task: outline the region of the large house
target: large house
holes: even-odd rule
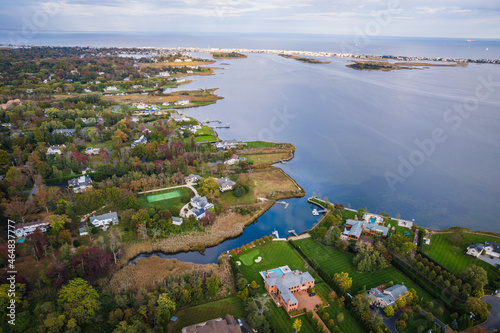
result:
[[[375,223],[371,223],[367,221],[361,220],[356,220],[348,219],[346,222],[344,231],[342,233],[341,238],[344,239],[358,240],[362,234],[365,234],[373,236],[380,233],[383,237],[387,237],[389,228]]]
[[[61,148],[65,148],[65,145],[54,145],[49,147],[48,146],[46,154],[49,155],[54,155],[58,154],[58,155],[62,154]]]
[[[407,293],[408,291],[407,287],[401,284],[398,284],[386,289],[385,290],[379,287],[370,289],[371,290],[367,291],[366,297],[370,299],[370,303],[376,305],[381,306],[382,308],[393,305],[396,301],[397,298]]]
[[[266,289],[278,307],[282,305],[287,312],[298,310],[299,306],[299,303],[294,294],[301,292],[314,287],[315,280],[309,273],[296,270],[292,271],[288,269],[283,270],[283,267],[281,270],[282,274],[278,274],[275,270],[269,271],[265,271],[264,280]]]
[[[229,190],[232,190],[234,186],[236,183],[228,178],[226,177],[222,177],[224,178],[216,179],[219,185],[219,190],[222,192]]]
[[[171,218],[172,220],[172,224],[175,225],[179,226],[182,225],[183,222],[183,218],[177,217],[173,217]]]
[[[223,319],[221,318],[210,320],[206,322],[182,328],[182,333],[241,333],[242,331],[240,326],[233,316],[228,313]]]
[[[137,139],[133,142],[132,142],[131,146],[133,149],[136,145],[141,144],[143,145],[147,143],[147,139],[144,135],[140,135],[142,136],[138,139]]]
[[[35,232],[36,229],[40,229],[42,232],[46,232],[47,230],[50,226],[49,222],[45,222],[38,220],[39,221],[35,221],[26,223],[20,223],[15,225],[14,228],[14,232],[17,238],[22,238],[26,237]]]
[[[85,151],[85,154],[90,155],[97,155],[99,154],[101,149],[99,148],[97,148],[87,147]]]
[[[484,244],[480,243],[470,245],[467,249],[466,253],[472,256],[477,257],[484,251],[485,255],[492,256],[498,258],[500,258],[500,244],[495,242],[486,241]]]
[[[187,99],[181,99],[179,100],[175,102],[174,101],[174,105],[183,106],[187,105],[191,102]]]
[[[75,193],[79,193],[84,191],[89,188],[92,188],[92,179],[87,175],[83,176],[81,176],[77,178],[72,179],[68,181],[68,187],[72,187]]]
[[[229,159],[225,160],[224,163],[224,164],[233,165],[236,163],[239,163],[240,161],[239,157],[235,154],[232,154]]]
[[[201,220],[206,214],[206,210],[211,209],[209,208],[214,208],[213,204],[208,202],[208,199],[205,197],[196,196],[192,198],[190,202],[192,207],[191,212],[195,214],[197,220]]]
[[[233,148],[237,148],[237,147],[239,143],[235,140],[234,139],[232,140],[225,140],[214,143],[214,145],[217,149],[218,150],[225,150]]]
[[[200,179],[201,181],[201,176],[193,174],[191,174],[187,176],[186,175],[185,180],[186,182],[195,183],[197,183]]]
[[[75,129],[56,129],[52,132],[55,134],[63,134],[67,136],[71,136],[75,133]]]
[[[109,213],[108,213],[96,216],[90,217],[90,223],[91,223],[96,227],[98,227],[104,230],[108,229],[110,224],[116,225],[119,221],[118,217],[116,212],[111,212]]]

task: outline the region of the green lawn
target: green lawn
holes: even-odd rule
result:
[[[201,135],[203,136],[199,136],[195,137],[195,141],[197,142],[201,142],[205,141],[210,142],[217,141],[217,140],[214,136],[210,135]]]
[[[422,250],[427,255],[446,269],[458,276],[460,276],[461,272],[471,265],[474,264],[483,268],[487,271],[489,283],[497,278],[498,273],[493,266],[481,260],[465,254],[468,246],[475,243],[483,243],[486,241],[493,241],[500,242],[500,239],[493,236],[489,236],[470,233],[462,233],[463,241],[459,246],[454,246],[450,241],[451,234],[436,234],[431,236],[431,241],[430,245],[423,245]]]
[[[176,197],[171,199],[153,202],[148,202],[146,195],[142,194],[143,195],[138,195],[137,200],[138,204],[143,208],[151,208],[159,205],[163,209],[170,209],[174,206],[178,206],[180,208],[185,205],[181,201],[181,197]],[[175,189],[180,192],[181,196],[187,194],[189,194],[191,197],[195,195],[190,189],[185,187]],[[160,191],[153,193],[161,193]]]
[[[250,141],[252,142],[247,142],[246,148],[255,148],[272,147],[279,146],[280,144],[278,143],[262,141]]]
[[[357,272],[352,264],[354,254],[342,252],[334,248],[321,245],[311,238],[308,238],[295,241],[293,241],[308,258],[315,261],[329,274],[347,272],[353,281],[350,293],[353,295],[363,290],[364,288],[369,289],[392,281],[396,284],[403,283],[410,289],[412,288],[416,290],[418,295],[427,301],[437,301],[410,279],[394,267],[390,266],[380,271],[373,273],[361,273]],[[449,315],[445,308],[444,320],[447,321]]]
[[[233,193],[235,192],[231,191],[226,191],[220,194],[220,201],[222,205],[229,206],[243,205],[254,204],[256,201],[256,197],[254,194],[254,188],[255,186],[253,182],[251,182],[250,187],[249,193],[247,193],[240,197],[235,197]]]
[[[346,307],[339,307],[336,301],[330,303],[330,306],[325,308],[325,311],[329,313],[331,318],[333,319],[336,325],[340,328],[342,332],[347,333],[351,332],[354,333],[363,332],[364,330],[355,320],[345,308]],[[328,296],[331,291],[330,287],[324,282],[320,282],[315,284],[315,291],[319,294],[324,298],[328,300]],[[344,320],[340,324],[336,318],[339,313],[344,313]]]
[[[295,332],[292,326],[294,321],[298,318],[302,321],[301,333],[312,333],[316,332],[311,324],[305,315],[304,315],[291,319],[286,312],[282,307],[278,308],[272,300],[269,304],[269,310],[266,314],[270,321],[272,326],[275,328],[276,332],[283,333],[291,333]]]
[[[208,126],[204,125],[202,125],[201,128],[196,131],[196,135],[198,136],[205,135],[212,136],[214,134],[213,130],[211,130]]]
[[[222,318],[227,314],[233,315],[236,319],[245,317],[243,301],[234,296],[229,298],[224,299],[181,310],[175,314],[178,318],[177,322],[173,323],[171,322],[167,327],[167,332],[181,332],[182,328],[188,326],[204,322],[211,319]]]
[[[259,250],[254,248],[254,249],[251,250],[242,254],[239,256],[239,260],[245,265],[248,266],[252,266],[254,263],[254,259],[255,259],[260,255],[260,251]]]

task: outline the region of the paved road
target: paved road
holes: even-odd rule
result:
[[[401,315],[402,315],[403,311],[399,311],[394,314],[391,318],[386,318],[382,309],[380,307],[380,311],[379,309],[381,316],[382,316],[384,325],[392,332],[390,333],[397,333],[396,326],[396,322]]]
[[[491,313],[489,317],[488,318],[487,322],[480,326],[484,329],[489,333],[494,332],[499,329],[500,329],[500,297],[490,296],[485,296],[480,299],[491,305],[492,305]]]

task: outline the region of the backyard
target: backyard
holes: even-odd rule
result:
[[[154,195],[164,193],[179,191],[181,196],[171,198],[171,199],[164,200],[152,202],[148,202],[147,195],[145,194],[138,195],[137,200],[138,204],[143,208],[152,208],[159,205],[163,209],[170,209],[174,206],[178,206],[180,208],[185,204],[181,200],[183,196],[187,196],[191,197],[195,195],[189,188],[185,187],[181,187],[179,188],[170,190],[153,192]]]
[[[491,265],[479,259],[473,257],[466,254],[466,250],[469,245],[477,243],[483,243],[486,241],[493,241],[500,242],[500,239],[493,236],[482,235],[478,234],[461,232],[462,242],[458,245],[454,245],[450,240],[452,233],[441,233],[432,235],[430,245],[423,245],[422,250],[427,255],[433,260],[438,263],[446,269],[458,276],[460,276],[461,272],[471,265],[474,264],[484,268],[488,274],[488,281],[491,282],[498,278],[498,269],[496,269]]]

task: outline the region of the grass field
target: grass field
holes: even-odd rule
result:
[[[400,283],[404,283],[409,289],[414,288],[419,296],[428,301],[439,302],[426,292],[410,279],[394,267],[390,266],[380,271],[373,273],[360,273],[355,270],[352,261],[355,254],[349,253],[345,253],[331,247],[324,246],[316,242],[311,238],[298,240],[294,242],[307,257],[317,262],[327,273],[331,274],[345,272],[353,279],[351,290],[351,294],[355,294],[364,289],[369,289],[392,281],[396,284]],[[447,322],[449,318],[449,314],[445,308],[444,321]]]
[[[460,246],[454,246],[450,241],[451,234],[447,233],[448,234],[435,234],[431,236],[431,241],[430,245],[423,245],[423,252],[446,269],[458,276],[460,276],[461,272],[471,265],[474,264],[484,268],[488,274],[488,281],[490,282],[495,280],[498,274],[493,266],[479,259],[474,258],[466,254],[465,253],[468,246],[475,243],[484,243],[486,240],[500,242],[500,239],[492,236],[481,235],[469,233],[462,233],[463,240]]]
[[[259,154],[245,155],[245,157],[253,160],[255,165],[262,164],[272,164],[277,163],[282,160],[289,157],[290,153],[288,151],[284,152],[277,153],[263,154]]]
[[[181,197],[171,198],[173,199],[154,202],[148,202],[147,197],[144,193],[143,195],[138,195],[137,200],[138,204],[143,208],[151,208],[159,205],[163,209],[170,209],[174,206],[178,206],[180,209],[184,205],[181,201]],[[177,188],[181,195],[187,194],[192,197],[195,194],[187,187]]]
[[[245,265],[247,266],[251,266],[254,264],[254,260],[261,254],[259,250],[254,248],[255,249],[249,250],[251,251],[246,252],[239,256],[239,260]]]
[[[210,142],[217,141],[217,140],[214,136],[210,135],[203,135],[201,136],[196,136],[195,139],[196,142],[201,142],[205,141]]]
[[[155,202],[160,201],[167,200],[179,197],[181,196],[180,192],[177,190],[172,191],[163,193],[155,194],[147,194],[146,197],[147,201],[150,202]]]
[[[182,328],[188,326],[204,322],[211,319],[222,318],[227,314],[233,315],[236,319],[245,317],[243,301],[234,296],[232,297],[201,305],[181,310],[175,314],[179,319],[174,323],[172,322],[167,325],[167,332],[181,332]]]
[[[282,307],[278,308],[273,302],[269,302],[269,310],[266,314],[275,330],[280,333],[292,333],[296,331],[292,328],[293,322],[296,318],[300,319],[302,322],[301,333],[312,333],[316,332],[312,325],[309,321],[305,315],[304,315],[291,319],[286,312]]]
[[[244,147],[251,149],[249,148],[254,148],[273,147],[281,145],[278,143],[262,141],[250,141],[252,142],[247,142],[247,145]]]

